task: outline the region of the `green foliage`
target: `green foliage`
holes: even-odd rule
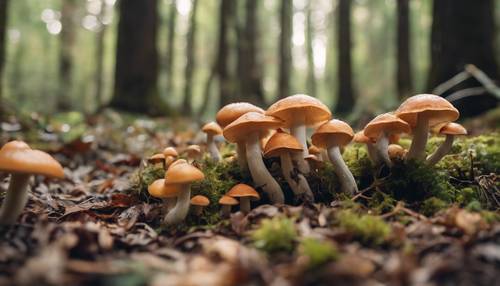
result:
[[[137,170],[132,176],[132,186],[131,190],[138,195],[143,198],[149,198],[148,190],[148,186],[152,184],[156,180],[164,178],[165,174],[165,170],[163,168],[159,163],[154,165],[148,165],[142,169]]]
[[[424,200],[420,208],[420,212],[425,215],[427,216],[431,216],[438,212],[439,211],[449,206],[449,203],[446,202],[440,199],[435,197],[431,197],[431,198]]]
[[[337,222],[339,226],[359,240],[364,244],[369,245],[379,245],[385,242],[391,232],[391,227],[379,217],[366,214],[358,214],[350,210],[341,210],[336,216]]]
[[[296,230],[294,221],[288,218],[278,217],[274,217],[270,219],[263,219],[257,229],[251,232],[251,238],[255,246],[256,247],[268,253],[272,253],[281,251],[288,252],[292,252],[298,235]]]
[[[477,212],[481,211],[482,210],[481,203],[475,199],[468,204],[467,205],[465,208],[470,211]]]
[[[299,250],[300,254],[307,257],[309,261],[309,267],[312,268],[320,266],[328,262],[336,260],[338,257],[338,251],[335,245],[327,241],[324,241],[313,238],[305,238],[300,241]]]

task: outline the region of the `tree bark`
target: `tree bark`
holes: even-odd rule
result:
[[[59,67],[59,93],[57,99],[57,110],[62,111],[66,111],[71,109],[71,98],[68,96],[71,94],[73,66],[73,52],[76,38],[75,23],[75,19],[74,19],[77,6],[77,2],[74,0],[63,1],[61,12],[61,19],[62,29],[60,35]]]
[[[96,34],[96,45],[95,54],[96,60],[95,83],[96,108],[99,110],[103,103],[103,86],[104,64],[105,37],[107,27],[102,22],[104,14],[106,9],[106,5],[104,0],[100,0],[101,9],[99,14],[98,19],[100,24],[100,28]]]
[[[159,115],[167,112],[167,108],[159,97],[157,88],[158,66],[158,56],[156,44],[158,19],[157,0],[145,0],[141,1],[131,0],[122,0],[120,3],[120,20],[118,26],[118,34],[116,54],[115,77],[115,81],[113,98],[110,104],[111,107],[131,112],[144,113],[152,115]]]
[[[428,81],[428,90],[431,90],[441,83],[445,82],[463,70],[466,64],[474,64],[491,78],[498,78],[499,73],[494,51],[495,32],[494,13],[495,9],[493,0],[472,1],[464,0],[441,0],[433,2],[433,21],[431,35],[431,66]],[[486,93],[485,95],[466,98],[453,103],[464,115],[474,115],[497,106],[497,100]],[[470,79],[447,91],[443,96],[447,95],[462,89],[476,87],[480,85],[475,79]]]
[[[3,95],[2,90],[3,92],[3,73],[5,61],[6,49],[5,50],[6,44],[6,40],[7,20],[8,0],[0,0],[0,114],[3,114],[2,110],[3,104],[2,104]]]
[[[167,95],[171,95],[173,88],[173,78],[175,49],[175,32],[176,28],[177,8],[177,4],[176,0],[171,0],[169,13],[168,18],[168,24],[167,41],[166,64],[166,70],[167,78],[166,91]]]
[[[282,0],[281,4],[280,13],[280,24],[281,30],[279,44],[279,75],[278,98],[283,98],[291,95],[290,92],[290,82],[292,67],[292,62],[291,43],[293,24],[292,20],[293,16],[293,0]]]
[[[198,0],[193,0],[191,13],[190,18],[190,25],[187,36],[186,58],[187,60],[185,70],[185,78],[184,95],[182,107],[184,114],[190,115],[192,111],[191,101],[192,99],[193,73],[196,64],[195,49],[196,30],[197,28],[196,19],[198,3]]]
[[[413,87],[412,83],[412,79],[410,55],[410,21],[409,0],[397,0],[397,89],[399,98],[402,99],[411,96]]]
[[[305,28],[306,36],[305,34],[306,42],[306,48],[308,68],[307,79],[307,88],[309,95],[315,97],[317,96],[316,87],[316,81],[314,61],[313,44],[314,36],[313,32],[314,28],[312,24],[312,4],[310,1],[306,8],[307,9],[306,14],[306,30]]]
[[[219,99],[220,107],[232,102],[235,90],[235,84],[232,78],[230,67],[230,55],[231,51],[230,34],[231,27],[234,27],[235,5],[237,4],[232,0],[221,0],[220,4],[218,46],[218,51],[216,68],[219,81],[219,87],[220,97]]]
[[[338,95],[336,107],[336,111],[339,113],[344,114],[351,112],[355,104],[354,92],[352,76],[352,55],[351,50],[352,46],[351,33],[351,0],[339,0],[337,15],[338,20],[337,31],[338,62]]]

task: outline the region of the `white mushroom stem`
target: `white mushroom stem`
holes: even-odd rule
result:
[[[455,135],[446,135],[446,139],[445,140],[431,155],[427,157],[426,162],[427,164],[432,166],[439,162],[442,158],[450,152],[453,144],[454,139]]]
[[[214,162],[219,162],[221,158],[221,156],[216,144],[214,140],[214,135],[212,134],[207,134],[207,148],[211,158]]]
[[[293,164],[289,153],[282,153],[280,157],[281,162],[281,166],[283,174],[286,180],[293,192],[295,196],[301,198],[305,201],[314,202],[314,197],[312,192],[305,177],[300,173],[294,170]]]
[[[224,218],[229,216],[231,212],[231,205],[222,205],[221,210],[221,216]]]
[[[380,163],[380,159],[377,153],[375,146],[375,144],[371,143],[366,143],[368,156],[370,160],[374,165],[378,165]]]
[[[381,132],[374,146],[376,151],[377,157],[381,159],[387,166],[392,167],[392,162],[388,154],[388,148],[389,142],[387,134],[385,132]]]
[[[329,162],[329,161],[328,155],[326,149],[321,149],[320,153],[319,154],[319,159],[323,162]]]
[[[413,131],[414,134],[410,148],[407,155],[407,160],[415,159],[418,160],[423,160],[425,157],[425,148],[427,143],[429,130],[429,119],[425,116],[418,114],[417,117],[416,126]]]
[[[253,132],[247,136],[246,143],[246,151],[248,166],[253,180],[257,186],[261,187],[268,196],[272,203],[277,204],[284,204],[284,196],[280,186],[271,175],[267,169],[263,161],[261,151],[259,136],[257,132]]]
[[[239,198],[240,204],[240,210],[242,213],[246,213],[250,212],[251,208],[250,201],[250,197],[241,197]]]
[[[165,211],[167,212],[171,210],[171,209],[175,207],[177,199],[176,197],[171,197],[173,198],[167,198],[163,199]]]
[[[301,153],[297,153],[293,155],[293,158],[297,163],[298,168],[302,173],[307,174],[310,172],[310,168],[308,162],[303,158],[309,155],[307,144],[307,140],[306,127],[303,123],[299,124],[295,123],[290,126],[290,131],[291,135],[295,137],[300,143],[302,146],[303,152]]]
[[[248,165],[246,157],[246,150],[245,143],[243,142],[238,142],[237,145],[237,156],[238,164],[242,172],[243,171],[247,171],[248,169]]]
[[[201,215],[204,207],[199,205],[193,205],[193,211],[194,215],[199,216]]]
[[[28,198],[28,185],[31,174],[12,174],[10,179],[10,183],[0,210],[0,225],[9,225],[14,224],[26,205]]]
[[[165,217],[164,222],[165,225],[172,225],[181,223],[186,217],[189,211],[190,201],[190,184],[181,184],[180,187],[179,194],[177,198],[177,201],[174,208],[169,211]]]
[[[328,148],[328,154],[331,161],[334,167],[335,172],[337,175],[340,181],[342,191],[351,194],[355,194],[358,190],[355,180],[352,174],[345,163],[343,159],[338,146],[332,146]]]

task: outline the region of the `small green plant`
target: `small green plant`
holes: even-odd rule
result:
[[[282,251],[288,252],[293,251],[296,239],[298,235],[293,221],[288,218],[278,217],[274,217],[270,219],[263,219],[257,229],[251,232],[251,238],[255,246],[256,247],[266,252],[270,253]]]
[[[422,204],[420,208],[420,212],[425,215],[427,216],[431,216],[438,212],[439,211],[449,206],[449,203],[446,202],[440,199],[435,197],[431,197],[431,198],[425,200]]]
[[[338,225],[346,231],[352,234],[355,238],[360,240],[363,244],[372,245],[379,245],[385,242],[391,231],[391,227],[379,217],[366,214],[358,214],[350,210],[342,210],[336,216],[338,223]]]
[[[338,251],[335,245],[327,241],[322,241],[318,239],[314,238],[305,238],[300,241],[299,250],[300,254],[307,257],[309,261],[309,268],[312,268],[320,266],[328,262],[336,260],[338,257]]]

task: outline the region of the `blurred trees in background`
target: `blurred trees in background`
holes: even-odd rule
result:
[[[68,0],[10,1],[9,9],[5,8],[7,0],[0,0],[0,74],[4,57],[5,61],[0,89],[6,99],[23,109],[46,112],[73,109],[90,112],[107,105],[130,111],[153,114],[167,114],[170,107],[178,107],[184,116],[195,112],[210,117],[221,104],[244,100],[264,106],[277,98],[296,93],[308,93],[323,100],[339,113],[376,113],[394,108],[399,100],[412,94],[432,91],[437,85],[459,73],[467,63],[475,64],[496,81],[499,76],[495,57],[500,53],[499,30],[495,28],[494,19],[500,19],[500,0],[469,1],[465,0],[269,0],[217,0],[211,1],[189,0],[90,0],[82,1]],[[455,103],[462,109],[466,105],[472,114],[497,105],[497,99],[474,97]],[[476,87],[478,82],[470,78],[456,88]],[[8,25],[1,25],[8,13]]]
[[[2,103],[3,95],[2,90],[3,92],[3,74],[5,59],[5,48],[6,34],[7,14],[8,0],[0,0],[0,114],[2,111],[2,107],[3,107]]]

